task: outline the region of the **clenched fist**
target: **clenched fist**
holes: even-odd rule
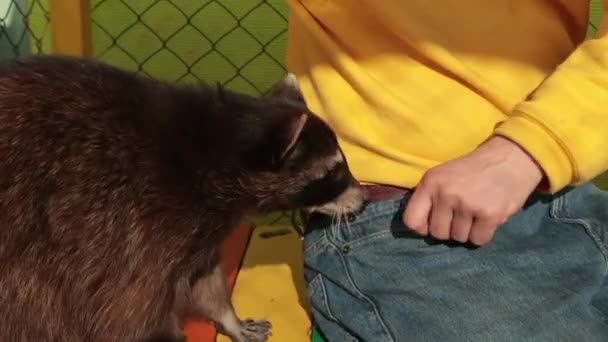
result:
[[[543,179],[543,174],[540,168],[528,154],[512,141],[502,137],[493,137],[474,151],[460,158],[446,162],[428,171],[414,191],[403,214],[404,224],[417,233],[424,236],[430,235],[439,240],[453,240],[465,243],[470,242],[476,245],[483,245],[491,240],[498,226],[518,211]]]

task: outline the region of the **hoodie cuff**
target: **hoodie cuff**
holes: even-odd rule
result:
[[[577,178],[572,159],[557,136],[550,131],[546,126],[526,113],[520,112],[515,112],[512,116],[497,127],[494,131],[495,135],[500,135],[513,141],[530,154],[543,170],[545,177],[544,186],[538,190],[553,193],[557,192],[569,185]]]

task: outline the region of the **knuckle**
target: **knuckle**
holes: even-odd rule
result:
[[[483,242],[482,244],[481,239],[475,236],[471,236],[469,239],[469,242],[475,245],[479,246],[483,245]]]
[[[406,218],[404,221],[405,226],[409,229],[411,230],[418,231],[422,231],[426,228],[424,222],[418,221],[420,220],[415,220],[410,218]]]
[[[440,173],[440,169],[438,168],[432,168],[425,172],[425,178],[430,179],[434,179],[439,178],[436,176]]]
[[[435,168],[427,171],[424,175],[421,180],[421,183],[426,185],[427,186],[435,187],[440,186],[445,177],[444,178],[440,169]]]
[[[448,235],[450,234],[441,230],[431,230],[431,234],[435,239],[443,241],[448,240],[450,236]]]
[[[487,244],[492,238],[494,234],[494,228],[492,227],[487,227],[479,229],[478,230],[471,234],[470,239],[469,237],[470,242],[474,244],[479,246]]]
[[[444,200],[451,200],[457,197],[457,192],[453,187],[449,186],[443,186],[438,189],[437,194],[438,198]]]
[[[450,238],[450,234],[449,227],[445,227],[441,225],[437,224],[436,224],[429,226],[429,231],[431,235],[435,238],[439,240],[446,240]]]
[[[486,244],[491,240],[491,236],[473,236],[475,237],[471,237],[470,242],[476,245],[481,246]]]
[[[463,200],[458,203],[458,208],[461,212],[470,216],[474,216],[475,215],[477,206],[473,204],[470,200]]]
[[[457,208],[461,206],[463,201],[460,194],[459,190],[452,186],[443,186],[438,189],[437,194],[437,199],[448,205],[452,207]]]
[[[501,210],[499,210],[493,207],[487,206],[477,206],[474,211],[475,215],[476,216],[485,220],[492,221],[494,221],[497,217],[502,216],[502,214]]]
[[[435,178],[428,174],[426,174],[421,180],[418,186],[418,187],[426,189],[432,189],[436,187],[438,182]]]
[[[456,241],[459,242],[463,243],[467,241],[468,237],[467,235],[459,231],[453,230],[452,230],[451,234],[451,238]]]

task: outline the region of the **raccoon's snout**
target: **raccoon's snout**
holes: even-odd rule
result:
[[[353,213],[358,212],[362,208],[364,204],[366,199],[363,191],[360,185],[356,184],[353,184],[346,189],[334,202],[337,208],[342,212],[349,213]]]
[[[357,213],[361,210],[366,202],[365,194],[360,185],[353,181],[345,190],[332,201],[316,207],[311,208],[310,212],[316,212],[331,216],[336,215],[344,215]]]

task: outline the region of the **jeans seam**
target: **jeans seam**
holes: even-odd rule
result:
[[[329,305],[327,292],[324,284],[322,279],[322,275],[321,274],[317,274],[309,283],[308,288],[309,286],[309,290],[311,286],[311,283],[316,289],[321,291],[322,293],[322,304],[326,312],[328,317],[335,322],[338,322],[338,319],[336,318],[331,310]]]
[[[322,236],[319,238],[312,244],[304,249],[304,254],[308,257],[312,257],[317,255],[321,253],[323,249],[323,247],[327,245],[329,243],[326,232],[321,232]]]
[[[389,230],[383,230],[355,239],[344,244],[344,246],[355,247],[367,242],[383,238],[384,237],[391,232],[390,228]]]
[[[556,221],[564,223],[573,223],[582,226],[585,230],[588,236],[590,236],[596,246],[602,255],[605,264],[604,271],[605,274],[608,274],[608,252],[605,247],[600,240],[593,231],[591,225],[587,220],[579,218],[570,218],[561,216],[560,213],[564,211],[565,201],[564,197],[558,197],[553,202],[551,206],[551,215]]]
[[[370,298],[364,294],[356,284],[354,280],[351,275],[350,269],[347,262],[345,261],[343,256],[340,255],[339,259],[342,264],[344,268],[346,277],[348,281],[359,298],[363,299],[371,305],[375,315],[378,321],[382,327],[382,329],[386,336],[388,336],[388,341],[395,342],[394,338],[390,332],[379,311],[376,304]],[[332,244],[332,247],[338,249],[336,245]]]

